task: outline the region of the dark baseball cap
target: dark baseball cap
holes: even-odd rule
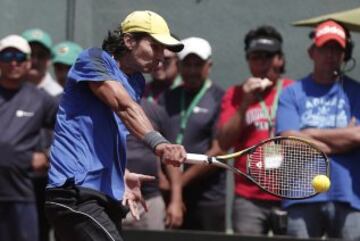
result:
[[[259,37],[259,38],[252,39],[249,44],[249,46],[247,50],[246,51],[247,54],[254,52],[262,51],[271,53],[275,53],[281,51],[281,43],[279,40],[272,38],[263,37]]]

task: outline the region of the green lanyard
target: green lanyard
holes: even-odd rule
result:
[[[273,137],[274,135],[275,134],[273,129],[274,125],[274,121],[278,105],[278,100],[282,87],[282,80],[278,80],[277,83],[275,96],[273,102],[271,109],[271,116],[270,114],[263,98],[259,95],[257,95],[257,97],[259,100],[260,105],[262,109],[263,114],[266,116],[269,126],[269,131],[270,137]]]
[[[184,89],[182,89],[180,102],[181,106],[181,109],[180,130],[176,138],[176,142],[177,144],[181,144],[183,140],[184,136],[184,133],[190,116],[193,111],[193,110],[199,103],[202,98],[205,94],[207,90],[211,87],[212,83],[210,79],[207,79],[203,85],[201,89],[196,95],[187,109],[185,109],[185,93]]]
[[[147,98],[148,101],[152,103],[155,102],[155,101],[152,95],[150,93],[149,96]]]

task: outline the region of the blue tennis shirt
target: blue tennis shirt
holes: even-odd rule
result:
[[[50,153],[49,188],[62,186],[68,179],[72,180],[78,185],[99,191],[117,200],[121,200],[124,192],[124,184],[123,179],[126,163],[126,136],[128,132],[125,126],[118,116],[108,106],[95,96],[88,86],[88,82],[99,82],[107,80],[117,81],[126,89],[128,93],[135,101],[139,101],[144,88],[145,80],[140,72],[129,76],[120,70],[116,61],[106,52],[98,48],[86,49],[81,53],[69,72],[68,79],[59,107],[54,134],[54,139]]]

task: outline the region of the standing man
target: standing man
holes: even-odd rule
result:
[[[31,57],[31,69],[28,74],[27,79],[38,87],[43,89],[51,95],[53,96],[57,96],[61,94],[63,90],[61,86],[52,78],[48,70],[51,65],[52,54],[51,50],[52,46],[52,40],[49,34],[44,31],[40,29],[28,29],[21,34],[27,40],[31,47],[32,52]]]
[[[184,49],[178,54],[180,61],[180,74],[182,78],[182,85],[165,93],[161,98],[159,103],[164,106],[169,116],[176,143],[183,144],[187,151],[197,153],[202,153],[212,156],[222,153],[215,139],[215,126],[220,108],[219,100],[222,98],[223,92],[209,77],[212,64],[211,56],[212,52],[210,44],[205,39],[194,37],[183,39]],[[197,165],[186,165],[182,177],[183,194],[186,210],[183,228],[188,229],[220,231],[225,231],[225,171],[216,167],[211,166],[205,167]]]
[[[352,44],[350,35],[345,28],[336,22],[329,20],[319,24],[311,34],[312,43],[308,50],[309,55],[314,64],[313,72],[287,89],[281,94],[277,116],[277,132],[282,135],[290,135],[308,138],[329,155],[330,159],[331,186],[328,192],[321,194],[309,199],[296,201],[284,201],[284,206],[287,210],[289,215],[288,226],[288,234],[300,238],[321,237],[325,234],[330,238],[338,238],[346,240],[360,240],[360,188],[359,184],[360,162],[360,128],[358,124],[360,117],[360,84],[342,73],[343,61],[351,58]]]
[[[232,148],[236,151],[242,150],[256,144],[261,141],[274,135],[274,124],[279,95],[283,88],[290,84],[292,81],[281,77],[285,69],[285,60],[282,48],[282,37],[278,31],[271,26],[261,26],[253,30],[249,30],[244,39],[247,62],[252,76],[246,79],[243,84],[230,87],[226,92],[221,105],[221,110],[218,133],[217,137],[222,148],[225,150]],[[271,230],[276,234],[281,232],[278,227],[274,226],[272,222],[279,211],[274,211],[280,209],[280,200],[277,198],[263,191],[256,185],[242,176],[235,175],[235,196],[233,206],[233,229],[235,233],[246,235],[265,235]],[[235,167],[243,171],[246,169],[246,157],[240,157],[235,160]]]
[[[0,69],[1,73],[0,80],[0,159],[0,240],[29,241],[39,241],[37,209],[31,176],[35,173],[43,173],[47,171],[48,166],[47,155],[38,145],[40,137],[40,131],[43,127],[52,128],[55,122],[55,116],[57,109],[57,103],[46,93],[39,90],[31,84],[27,83],[26,77],[31,65],[30,59],[31,51],[30,47],[25,39],[17,35],[10,35],[0,40]]]
[[[82,52],[71,69],[68,78],[67,88],[61,100],[54,135],[54,141],[50,152],[51,167],[49,171],[49,179],[46,205],[48,218],[53,225],[57,235],[62,241],[73,240],[81,241],[88,240],[121,240],[121,220],[126,213],[123,205],[127,205],[134,217],[139,218],[137,204],[146,206],[139,190],[140,181],[153,179],[148,176],[132,173],[126,170],[126,137],[129,132],[146,143],[157,156],[165,163],[180,166],[186,157],[186,153],[182,145],[170,144],[160,133],[155,131],[138,103],[146,81],[141,73],[150,73],[164,58],[164,49],[179,51],[183,48],[183,44],[171,37],[168,25],[162,17],[151,11],[136,11],[128,15],[117,29],[109,33],[101,48],[91,48]]]
[[[52,48],[52,52],[54,56],[52,61],[54,69],[55,77],[56,81],[64,88],[66,83],[67,75],[71,67],[74,63],[76,59],[83,49],[81,46],[74,42],[70,41],[65,41],[60,43],[59,43]]]

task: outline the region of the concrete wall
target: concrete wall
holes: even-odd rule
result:
[[[287,76],[297,79],[303,76],[311,70],[311,63],[308,58],[306,50],[310,42],[308,36],[309,28],[294,28],[289,23],[302,19],[343,10],[360,7],[359,1],[355,0],[227,0],[220,1],[214,0],[158,0],[154,1],[144,0],[0,0],[0,36],[4,36],[10,33],[20,33],[24,30],[31,27],[39,27],[49,32],[53,37],[55,43],[68,38],[73,39],[85,47],[100,46],[107,31],[116,27],[129,12],[139,9],[149,9],[157,12],[167,20],[172,30],[181,38],[192,36],[204,37],[211,43],[214,51],[213,57],[214,63],[212,78],[225,88],[232,84],[242,82],[249,74],[244,57],[243,44],[243,38],[248,30],[262,24],[270,24],[276,27],[282,33],[285,40],[284,48],[287,59]],[[350,75],[360,80],[360,68],[356,67]],[[360,47],[356,46],[354,55],[356,59],[360,59]],[[354,44],[360,43],[360,34],[353,34]]]

